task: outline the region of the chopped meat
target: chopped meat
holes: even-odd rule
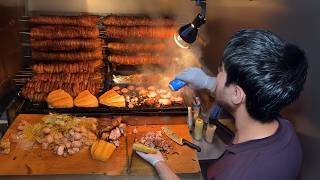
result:
[[[165,139],[162,133],[162,131],[157,131],[155,132],[148,132],[142,136],[139,142],[149,147],[155,148],[167,154],[172,152],[173,150],[173,148],[170,140]]]
[[[120,129],[118,127],[114,129],[113,129],[110,134],[109,137],[110,140],[117,140],[121,135]]]

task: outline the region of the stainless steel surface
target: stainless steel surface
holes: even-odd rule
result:
[[[194,139],[193,140],[192,142],[197,145],[201,147],[201,152],[197,152],[198,159],[201,160],[210,160],[217,159],[222,155],[225,150],[225,145],[221,139],[216,135],[215,135],[212,143],[207,143],[203,138],[199,141],[198,141]]]

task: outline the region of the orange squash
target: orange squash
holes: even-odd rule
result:
[[[62,89],[58,89],[58,90],[51,91],[47,97],[47,102],[49,105],[50,106],[54,108],[72,108],[74,104],[73,103],[73,99],[70,94],[69,94]]]
[[[91,146],[91,154],[92,158],[98,160],[106,162],[111,156],[116,148],[117,147],[113,144],[102,140],[100,140],[96,142]]]
[[[98,102],[97,98],[93,95],[87,90],[80,92],[78,96],[74,99],[74,105],[78,107],[98,107]]]
[[[106,92],[102,95],[99,98],[99,103],[105,105],[115,107],[124,107],[126,106],[125,101],[125,100],[124,96],[118,94],[118,93],[111,89],[112,90],[110,90]]]

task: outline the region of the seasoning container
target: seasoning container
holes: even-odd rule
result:
[[[214,135],[216,128],[217,127],[213,124],[208,123],[207,126],[205,134],[205,139],[208,143],[212,143]]]
[[[199,118],[197,118],[195,122],[194,137],[194,139],[199,141],[200,140],[202,139],[203,126],[204,124],[203,120]]]
[[[193,118],[196,119],[199,117],[201,104],[200,101],[200,99],[201,98],[197,97],[196,96],[195,101],[193,104]]]
[[[193,117],[192,108],[190,107],[188,107],[188,117],[187,121],[190,133],[191,131],[192,133],[193,127],[193,119],[194,121]]]

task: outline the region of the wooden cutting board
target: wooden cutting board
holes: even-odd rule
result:
[[[83,148],[80,152],[68,157],[64,157],[58,156],[47,150],[44,150],[40,148],[29,150],[25,150],[20,143],[11,143],[11,151],[9,155],[0,155],[0,162],[3,164],[0,168],[0,175],[33,175],[56,174],[95,174],[118,175],[123,174],[126,170],[127,165],[125,137],[121,137],[120,141],[120,145],[112,155],[110,159],[106,162],[97,161],[92,159],[88,148]],[[30,122],[37,122],[45,115],[19,115],[12,124],[3,138],[10,138],[12,134],[16,132],[17,127],[22,120],[26,120]]]
[[[132,152],[132,145],[135,138],[149,131],[154,131],[159,130],[164,125],[142,125],[132,126],[128,125],[127,132],[127,137],[120,137],[120,145],[112,155],[110,159],[106,162],[97,161],[92,159],[88,148],[84,148],[79,152],[74,155],[67,157],[60,157],[47,150],[43,150],[39,148],[27,150],[18,143],[11,143],[11,151],[9,155],[0,154],[0,161],[2,165],[0,168],[0,175],[35,175],[70,174],[94,174],[117,175],[128,175],[128,163],[130,159],[126,158],[132,156],[130,175],[151,175],[155,174],[154,168],[136,154]],[[177,154],[169,155],[166,161],[168,165],[172,168],[174,172],[184,174],[199,174],[200,170],[195,150],[191,149],[186,146],[180,146],[177,144],[173,143]],[[9,138],[17,131],[17,127],[22,120],[26,120],[30,122],[39,122],[44,115],[20,114],[14,121],[4,136],[4,138]],[[167,125],[171,128],[179,135],[189,140],[192,140],[186,124],[180,124],[178,125]],[[132,134],[132,131],[135,126],[138,130],[138,134]],[[128,146],[125,144],[127,140]],[[175,117],[172,117],[173,122]]]
[[[139,157],[132,149],[132,145],[136,139],[140,139],[141,136],[146,133],[152,131],[159,131],[163,125],[149,125],[145,126],[128,126],[127,130],[128,146],[129,161],[131,161],[131,167],[129,167],[130,174],[135,175],[151,175],[156,174],[155,169],[148,163]],[[175,153],[170,154],[164,159],[168,165],[175,173],[182,174],[196,174],[200,173],[200,169],[198,161],[195,150],[190,148],[187,146],[182,146],[172,141],[173,148]],[[181,124],[179,125],[165,125],[169,127],[180,136],[190,141],[192,141],[186,124]],[[137,134],[133,133],[133,129],[137,129]],[[129,160],[131,156],[132,160]],[[164,134],[162,135],[166,138]]]

